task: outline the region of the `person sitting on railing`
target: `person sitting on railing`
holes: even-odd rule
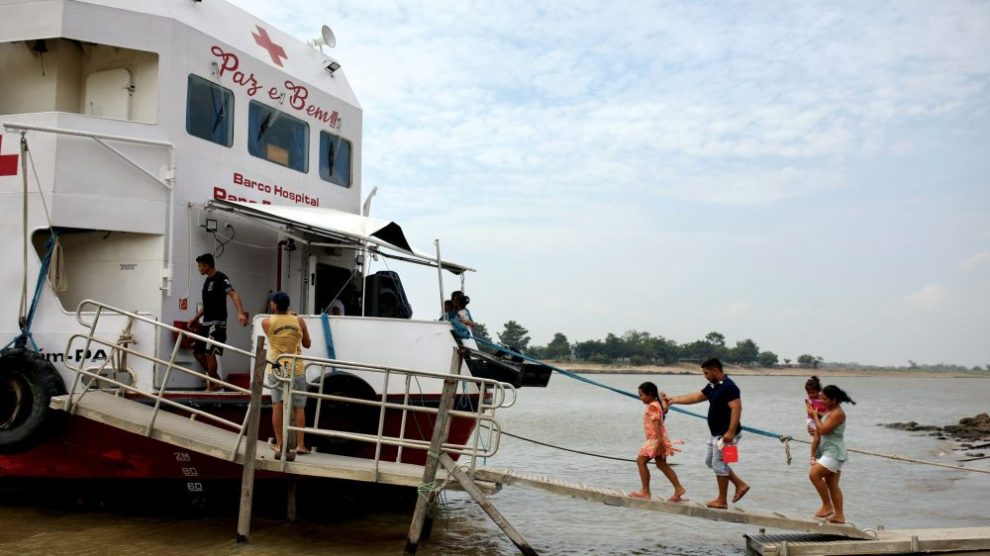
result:
[[[450,322],[453,329],[453,333],[456,338],[465,339],[472,337],[471,330],[461,319],[458,312],[463,308],[459,303],[464,296],[461,292],[455,290],[451,300],[451,308],[447,314],[446,320]],[[445,302],[445,308],[447,307]]]
[[[301,353],[300,346],[307,348],[311,347],[311,339],[303,317],[289,313],[290,298],[286,293],[280,291],[271,295],[270,308],[273,314],[261,321],[268,343],[268,360],[275,362],[280,355]],[[266,386],[270,387],[273,405],[272,412],[272,421],[276,439],[275,452],[280,455],[282,449],[283,415],[284,392],[282,383],[275,379],[270,365],[266,374]],[[296,365],[294,360],[283,359],[280,364],[289,366],[285,370],[288,375],[292,377],[292,391],[306,391],[305,368],[301,362]],[[298,427],[305,427],[305,396],[293,394],[291,404],[294,411],[294,424]],[[296,444],[295,451],[299,454],[309,454],[304,442],[303,434],[300,430],[296,435]]]

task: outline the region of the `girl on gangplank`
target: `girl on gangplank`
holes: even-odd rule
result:
[[[687,490],[680,484],[677,474],[667,462],[667,458],[678,451],[673,445],[667,433],[664,421],[666,410],[661,401],[657,386],[651,382],[645,382],[638,387],[639,398],[646,406],[643,418],[644,431],[646,439],[638,455],[637,462],[641,483],[641,489],[628,495],[635,498],[651,499],[650,482],[650,472],[647,465],[650,459],[654,459],[657,466],[670,482],[674,488],[674,494],[667,500],[671,502],[681,502],[687,500],[683,496]]]

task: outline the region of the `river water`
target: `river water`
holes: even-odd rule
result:
[[[5,555],[223,555],[346,554],[372,556],[402,553],[411,513],[406,507],[355,517],[291,523],[270,519],[255,519],[250,544],[238,547],[233,542],[237,515],[193,519],[180,516],[148,518],[109,512],[0,506],[0,554]],[[743,534],[757,532],[753,526],[720,523],[591,503],[509,486],[491,499],[503,514],[542,555],[590,554],[605,555],[650,554],[704,555],[743,554]],[[847,518],[858,526],[895,528],[989,526],[987,501],[990,490],[990,475],[851,454],[842,479]],[[845,377],[833,380],[859,403],[848,407],[847,443],[849,447],[948,463],[954,462],[953,443],[922,434],[882,428],[879,423],[914,420],[924,424],[945,425],[990,409],[990,379],[958,379]],[[547,389],[522,389],[517,405],[501,413],[503,428],[508,432],[575,449],[632,458],[642,442],[641,402],[557,375]],[[781,444],[773,439],[745,433],[739,448],[741,462],[734,468],[753,488],[739,506],[750,511],[774,511],[796,516],[809,515],[817,509],[818,499],[807,479],[807,444],[793,445],[793,465],[787,466]],[[500,452],[487,463],[563,479],[630,490],[639,488],[635,464],[571,454],[503,436]],[[443,516],[436,521],[432,537],[418,552],[426,556],[451,554],[484,555],[517,554],[514,547],[465,494],[449,492]],[[743,424],[767,430],[804,436],[803,377],[736,377],[743,394]],[[687,442],[672,460],[691,500],[706,501],[715,495],[715,479],[703,463],[707,430],[704,420],[671,412],[668,418],[668,433]],[[705,384],[700,376],[597,375],[592,378],[633,392],[642,380],[652,380],[670,394],[699,390]],[[668,496],[671,488],[655,468],[652,485],[655,496]],[[969,464],[990,469],[989,460]],[[689,408],[704,413],[705,404]]]

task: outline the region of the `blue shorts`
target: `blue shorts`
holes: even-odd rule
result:
[[[730,467],[723,461],[722,450],[716,447],[716,443],[720,440],[721,436],[712,436],[707,444],[706,465],[714,471],[717,476],[726,476],[730,475]],[[741,435],[737,435],[734,440],[733,445],[738,444]]]
[[[309,389],[304,375],[293,375],[292,388],[293,392],[292,399],[292,408],[304,408],[306,404],[306,397],[300,394],[294,392],[305,392]],[[265,381],[265,385],[271,389],[271,398],[273,403],[282,403],[284,399],[284,389],[285,383],[276,379],[270,374],[266,374]]]

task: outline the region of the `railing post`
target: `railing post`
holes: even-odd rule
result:
[[[252,376],[251,395],[247,425],[243,467],[241,495],[237,531],[237,543],[247,543],[250,531],[253,497],[254,478],[262,393],[263,389],[264,374],[266,363],[265,336],[258,336],[255,354],[255,363]]]
[[[450,413],[457,387],[457,378],[445,378],[440,403],[434,425],[430,448],[425,464],[421,488],[434,483],[439,462],[442,446],[448,435],[450,423]],[[416,504],[404,552],[404,556],[410,556],[416,553],[423,531],[423,527],[428,513],[435,499],[436,493],[431,487],[427,493],[420,492]],[[459,369],[461,358],[460,353],[455,353],[452,365]]]

